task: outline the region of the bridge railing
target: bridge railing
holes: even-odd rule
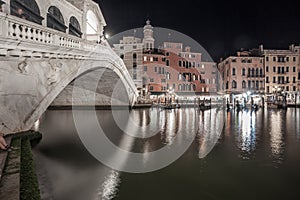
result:
[[[49,28],[42,25],[37,24],[24,19],[19,18],[14,16],[5,14],[0,12],[0,24],[2,30],[0,30],[0,36],[18,40],[29,41],[34,43],[38,43],[46,45],[52,45],[62,47],[79,49],[84,50],[92,50],[96,48],[98,44],[95,42],[88,41],[82,38],[78,38],[78,37]]]

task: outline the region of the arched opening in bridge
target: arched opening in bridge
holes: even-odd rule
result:
[[[32,22],[42,25],[42,21],[44,18],[40,16],[40,10],[35,0],[11,0],[10,3],[11,15],[13,15]]]
[[[51,105],[53,107],[89,107],[99,107],[122,106],[129,106],[130,102],[126,87],[125,86],[118,75],[112,70],[104,68],[98,68],[86,72],[77,77],[58,95]]]
[[[77,37],[81,37],[82,35],[81,28],[79,23],[77,19],[73,16],[70,18],[69,27],[69,34],[72,35],[76,36]]]
[[[94,12],[90,10],[87,12],[86,25],[86,32],[87,40],[98,41],[100,39],[98,35],[99,35],[99,23],[97,18]]]
[[[65,26],[65,24],[63,16],[61,12],[57,7],[53,6],[52,6],[48,9],[47,18],[47,27],[63,32],[66,32],[67,26]]]

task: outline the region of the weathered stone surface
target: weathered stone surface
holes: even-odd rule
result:
[[[134,84],[123,62],[114,52],[105,40],[102,39],[100,44],[100,37],[103,36],[103,28],[106,24],[103,16],[98,4],[91,0],[85,0],[80,2],[55,0],[51,1],[43,0],[36,0],[42,17],[46,18],[49,8],[53,3],[60,8],[63,13],[65,18],[65,22],[68,22],[71,16],[83,20],[79,20],[83,33],[82,37],[78,37],[52,29],[46,26],[45,21],[40,25],[24,19],[10,15],[10,8],[5,8],[4,12],[0,12],[0,47],[0,91],[0,131],[6,133],[4,134],[29,130],[32,126],[40,117],[57,96],[62,92],[64,88],[82,74],[91,73],[96,70],[101,69],[111,70],[108,74],[104,75],[100,82],[103,83],[98,89],[97,93],[101,94],[99,103],[108,101],[103,96],[111,97],[114,91],[111,84],[121,81],[128,94],[131,105],[138,94]],[[91,13],[96,16],[94,20],[96,27],[95,33],[87,33],[87,28],[88,24],[87,17]],[[125,94],[120,92],[114,92],[119,94]]]
[[[115,54],[110,55],[103,55],[102,60],[97,61],[59,60],[60,64],[62,65],[61,70],[57,73],[56,77],[49,82],[49,68],[51,68],[48,60],[39,60],[29,59],[28,64],[30,67],[30,74],[26,75],[21,74],[18,69],[18,61],[0,61],[0,80],[4,80],[0,87],[0,122],[5,124],[3,131],[7,133],[23,131],[30,129],[33,124],[42,114],[53,101],[63,90],[68,84],[82,74],[88,71],[92,74],[92,70],[101,68],[110,69],[109,73],[104,75],[100,80],[100,86],[96,89],[97,93],[110,97],[113,94],[114,84],[120,81],[125,89],[133,88],[129,94],[129,96],[135,95],[132,81],[127,73],[124,74],[124,66],[120,63],[113,61]],[[100,96],[99,103],[101,104],[103,100]],[[15,66],[15,68],[11,67],[7,68],[4,66]],[[122,96],[124,96],[125,92],[121,92]],[[92,83],[93,79],[90,80]]]
[[[0,199],[19,200],[20,198],[20,141],[19,139],[16,143],[18,144],[14,146],[14,148],[10,153],[9,151],[7,162],[5,166],[5,168],[3,172],[3,176],[1,180],[0,187]]]

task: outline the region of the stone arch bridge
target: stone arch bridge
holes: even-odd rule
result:
[[[113,93],[118,95],[113,97],[122,99],[127,94],[127,101],[113,101],[123,105],[133,106],[137,95],[137,90],[123,62],[113,51],[103,37],[103,26],[106,25],[100,9],[92,0],[76,1],[63,1],[59,0],[47,1],[44,5],[42,0],[37,0],[35,9],[39,8],[38,16],[34,15],[22,0],[1,0],[0,24],[0,132],[7,133],[13,133],[30,129],[50,105],[72,104],[87,105],[94,103],[81,101],[88,96],[94,96],[97,105],[111,105],[111,98]],[[66,10],[67,15],[63,17],[61,22],[57,22],[56,16],[48,16],[52,14],[47,12],[47,7],[40,8],[41,4],[48,7],[54,6],[60,9],[62,14]],[[72,91],[74,87],[79,87],[80,95],[77,99],[72,98]],[[95,91],[90,91],[89,82],[93,84],[101,76]],[[27,12],[24,18],[12,13],[19,12],[21,8]],[[83,85],[79,86],[74,86],[74,80],[82,78]],[[88,19],[88,13],[93,13],[92,17]],[[116,87],[116,83],[121,83],[122,87]],[[71,17],[70,24],[65,22]],[[54,26],[47,26],[48,22]],[[97,20],[89,23],[88,20]],[[11,7],[14,5],[15,12]],[[49,2],[54,4],[48,6]]]

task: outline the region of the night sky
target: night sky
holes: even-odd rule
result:
[[[288,0],[276,2],[277,1],[268,2],[255,0],[251,1],[209,0],[201,1],[183,0],[181,4],[175,2],[179,1],[163,0],[151,0],[147,1],[141,0],[94,0],[99,3],[107,23],[106,33],[113,35],[129,29],[139,28],[144,26],[146,19],[150,18],[152,26],[167,28],[178,31],[187,35],[199,42],[210,54],[215,61],[222,57],[234,54],[236,50],[254,48],[258,47],[259,44],[264,44],[265,48],[288,48],[288,44],[300,44],[300,7],[294,2]]]

